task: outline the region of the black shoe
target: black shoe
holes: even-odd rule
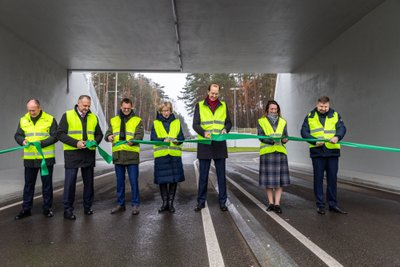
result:
[[[140,212],[139,206],[133,206],[132,211],[132,215],[138,215]]]
[[[281,209],[280,205],[275,205],[274,208],[274,212],[278,214],[281,214],[282,213],[282,209]]]
[[[206,205],[197,205],[194,210],[196,212],[202,211],[200,210],[206,207],[204,206]]]
[[[95,212],[90,208],[85,208],[84,210],[84,214],[87,215],[91,215]]]
[[[76,220],[76,216],[71,212],[64,212],[64,218],[70,220]]]
[[[51,209],[44,209],[43,211],[43,215],[49,218],[54,216],[54,215]]]
[[[347,212],[341,209],[337,206],[333,207],[329,207],[329,211],[330,211],[341,214],[348,214]]]
[[[226,205],[225,204],[221,204],[220,207],[221,211],[228,211],[228,209]]]
[[[111,210],[111,214],[114,214],[118,212],[122,212],[126,210],[126,209],[125,205],[120,206],[119,204],[118,206],[114,208]],[[92,212],[93,214],[93,211]]]
[[[325,215],[325,208],[323,207],[318,207],[317,209],[317,213],[323,215]]]
[[[16,215],[14,219],[17,220],[18,220],[31,216],[31,211],[29,210],[21,210],[18,215]]]
[[[174,205],[173,204],[173,200],[169,202],[168,208],[170,213],[174,213],[175,211]]]
[[[273,204],[269,204],[266,210],[267,211],[274,211],[274,205]]]

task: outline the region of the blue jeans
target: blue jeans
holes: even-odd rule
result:
[[[24,210],[30,210],[32,207],[36,181],[37,180],[37,176],[41,168],[31,168],[25,167],[25,182],[23,194],[23,206],[22,204]],[[46,176],[41,176],[42,186],[43,206],[43,210],[49,209],[52,207],[53,197],[52,177],[53,171],[53,165],[47,166],[49,174]]]
[[[317,207],[325,207],[323,185],[323,180],[325,171],[326,171],[327,183],[327,199],[329,207],[333,207],[337,206],[337,177],[339,157],[318,157],[316,158],[312,158],[313,167],[314,175],[314,191],[316,202]]]
[[[204,206],[207,198],[207,191],[209,172],[211,163],[211,159],[199,159],[199,173],[198,196],[197,201],[199,206]],[[214,159],[215,168],[216,170],[218,187],[219,195],[219,201],[220,205],[224,205],[227,200],[226,184],[225,169],[225,158],[221,159]]]
[[[139,171],[138,164],[133,164],[125,165],[115,164],[115,169],[117,181],[117,197],[118,197],[117,201],[119,206],[121,206],[125,205],[125,176],[126,170],[127,170],[130,183],[131,187],[132,196],[132,200],[131,202],[132,206],[139,206],[140,202],[139,190],[138,177]]]

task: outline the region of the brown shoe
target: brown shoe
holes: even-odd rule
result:
[[[140,213],[139,208],[138,206],[134,206],[132,210],[132,215],[138,215]]]
[[[111,210],[111,214],[116,214],[114,213],[125,211],[126,209],[127,208],[123,205],[124,206],[119,206],[118,204],[118,206],[114,208]]]

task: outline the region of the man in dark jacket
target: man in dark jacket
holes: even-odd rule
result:
[[[55,163],[55,150],[57,123],[53,116],[42,111],[40,103],[37,99],[30,99],[27,103],[27,108],[28,112],[21,118],[15,135],[15,139],[18,144],[22,146],[27,144],[29,142],[40,142],[45,159],[48,171],[48,175],[42,176],[41,174],[43,199],[43,214],[47,217],[53,217],[53,213],[51,209],[53,200],[53,192],[52,181],[53,167]],[[24,148],[25,186],[24,184],[22,211],[14,218],[17,220],[30,216],[32,207],[36,181],[38,173],[41,167],[42,157],[38,152],[34,145]]]
[[[140,202],[138,179],[139,171],[139,156],[140,148],[139,144],[130,142],[116,146],[114,144],[120,141],[137,140],[142,140],[144,135],[144,131],[141,119],[134,114],[132,101],[125,97],[121,102],[121,108],[118,115],[110,119],[109,127],[105,135],[105,140],[109,142],[113,142],[112,153],[113,151],[113,162],[115,165],[115,169],[117,180],[117,206],[111,210],[111,214],[123,211],[125,211],[125,173],[128,172],[132,195],[132,215],[138,215]]]
[[[330,108],[329,97],[323,96],[318,99],[316,107],[305,117],[301,131],[301,136],[304,138],[314,138],[324,140],[330,140],[327,142],[310,142],[310,158],[311,156],[314,172],[314,192],[316,199],[317,210],[318,214],[325,215],[325,207],[323,187],[323,180],[325,171],[326,171],[327,181],[327,199],[330,211],[342,214],[348,213],[344,211],[337,206],[337,179],[338,165],[340,154],[340,145],[337,143],[345,137],[346,128],[340,116],[337,112]]]
[[[223,211],[227,211],[226,203],[227,197],[226,188],[225,165],[225,161],[228,156],[226,141],[212,141],[211,145],[198,143],[197,156],[199,160],[199,179],[197,203],[195,210],[197,212],[204,208],[207,196],[207,188],[209,172],[211,161],[213,159],[215,165],[218,183],[220,209]],[[211,134],[224,134],[230,131],[232,126],[228,110],[225,102],[218,99],[220,86],[217,84],[211,84],[208,89],[208,95],[205,100],[201,101],[196,105],[193,120],[193,128],[198,134],[198,138],[201,139],[211,138]]]
[[[95,140],[98,144],[102,141],[103,135],[99,125],[97,116],[90,111],[91,100],[90,96],[85,95],[81,95],[78,100],[78,104],[72,109],[62,115],[57,132],[57,138],[64,143],[65,177],[63,201],[64,207],[64,219],[75,220],[76,218],[73,212],[74,208],[73,205],[75,197],[76,182],[78,169],[81,169],[82,178],[84,186],[83,198],[84,210],[85,215],[93,215],[92,205],[94,196],[94,170],[96,159],[96,147],[86,148],[86,142]]]

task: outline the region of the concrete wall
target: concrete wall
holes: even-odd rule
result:
[[[344,141],[348,141],[394,147],[400,147],[400,140],[398,136],[400,132],[399,111],[400,87],[400,15],[400,1],[388,0],[373,11],[297,69],[290,74],[280,74],[278,78],[276,97],[281,106],[284,117],[288,119],[289,135],[300,136],[300,129],[305,116],[309,111],[315,107],[316,99],[321,95],[327,95],[331,97],[331,106],[340,113],[347,127],[348,131]],[[354,177],[389,177],[397,179],[397,183],[400,184],[400,174],[398,166],[400,162],[400,153],[392,153],[343,147],[340,164],[341,174]],[[307,144],[291,142],[288,146],[290,166],[310,166]]]
[[[66,69],[30,46],[16,36],[0,26],[0,90],[1,94],[0,101],[0,105],[2,112],[2,127],[0,127],[0,149],[8,148],[17,146],[14,136],[20,117],[26,113],[26,102],[29,98],[36,97],[41,103],[43,110],[53,115],[58,122],[62,115],[67,109],[71,109],[77,101],[78,96],[82,94],[90,94],[93,98],[92,111],[99,116],[103,120],[101,124],[105,128],[104,114],[98,109],[97,98],[93,89],[88,84],[84,74],[80,73],[76,73],[70,74],[70,89],[67,93],[67,73]],[[22,168],[22,151],[18,151],[0,155],[0,171],[7,169]],[[57,143],[57,163],[63,163],[63,156],[61,143]]]

